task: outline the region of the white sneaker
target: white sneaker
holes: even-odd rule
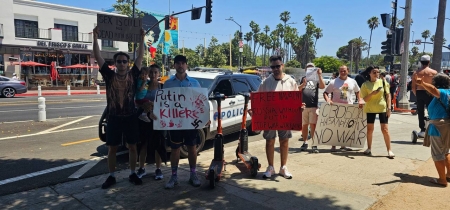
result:
[[[276,174],[274,169],[273,166],[268,166],[266,171],[263,175],[263,178],[270,178],[271,176]]]
[[[143,121],[146,122],[151,122],[151,121],[148,117],[147,115],[140,115],[138,118]]]
[[[388,151],[388,157],[392,159],[396,156],[395,155],[392,151]]]
[[[425,137],[425,133],[426,132],[422,131],[418,133],[418,137],[423,138]]]
[[[367,149],[362,153],[365,155],[371,155],[371,149]]]
[[[280,168],[279,175],[280,175],[287,179],[292,179],[292,174],[288,171],[287,166],[284,166]]]

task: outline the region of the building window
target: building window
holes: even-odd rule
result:
[[[73,26],[60,24],[54,24],[54,27],[62,30],[62,40],[65,41],[71,41],[75,42],[79,41],[78,38],[78,28],[77,26]]]
[[[109,47],[113,48],[114,46],[113,42],[115,41],[109,40],[102,40],[102,47]]]
[[[16,37],[27,38],[39,38],[38,33],[38,22],[36,21],[32,21],[16,19],[14,20],[15,26],[15,33]]]

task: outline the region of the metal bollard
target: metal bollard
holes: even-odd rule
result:
[[[41,121],[46,121],[46,113],[45,109],[46,107],[45,102],[45,98],[43,97],[39,97],[38,100],[38,121],[43,122]]]
[[[100,87],[101,86],[97,85],[97,94],[100,94]]]
[[[71,95],[70,86],[69,84],[67,87],[67,95]]]
[[[42,96],[41,87],[39,84],[38,89],[38,96]]]

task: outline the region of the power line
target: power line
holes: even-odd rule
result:
[[[211,35],[216,36],[228,36],[231,34],[217,34],[211,33],[195,32],[191,31],[179,30],[181,32],[185,32],[195,34]]]

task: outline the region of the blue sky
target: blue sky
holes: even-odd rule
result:
[[[186,13],[179,16],[179,48],[183,41],[185,47],[193,48],[199,44],[203,44],[203,38],[206,38],[207,45],[211,36],[215,36],[221,42],[229,42],[229,35],[240,29],[235,23],[225,20],[231,16],[241,25],[244,34],[250,30],[249,23],[253,20],[262,28],[267,24],[272,30],[280,21],[279,16],[282,11],[289,11],[291,18],[290,22],[296,22],[295,26],[300,33],[304,33],[305,27],[302,19],[309,14],[313,17],[315,25],[323,29],[323,37],[317,41],[317,56],[327,55],[335,56],[338,48],[348,43],[349,40],[360,36],[369,43],[370,31],[366,21],[373,16],[377,16],[380,20],[380,26],[373,31],[372,40],[372,48],[370,54],[378,54],[381,50],[381,42],[386,39],[386,28],[382,27],[380,13],[391,13],[391,0],[318,0],[312,1],[294,0],[213,0],[213,21],[209,24],[204,23],[205,9],[200,20],[190,20],[190,13]],[[412,18],[414,22],[411,28],[414,33],[414,39],[420,38],[423,31],[428,29],[434,35],[436,28],[436,20],[431,18],[437,16],[438,6],[438,0],[414,0],[412,7]],[[205,6],[205,0],[139,0],[138,9],[166,14],[170,11],[178,12],[189,9],[193,6]],[[103,0],[99,1],[85,0],[70,1],[66,0],[39,0],[45,2],[98,10],[111,8],[116,0]],[[444,37],[448,40],[446,45],[450,44],[450,35],[448,31],[450,21],[446,19],[446,28]],[[403,19],[405,10],[398,8],[398,19]],[[398,5],[404,8],[405,0],[398,0]],[[432,52],[432,45],[426,45],[426,51]],[[450,2],[445,10],[450,12]],[[423,44],[418,49],[423,50]],[[367,52],[362,53],[365,57]],[[411,40],[413,35],[411,31]]]

